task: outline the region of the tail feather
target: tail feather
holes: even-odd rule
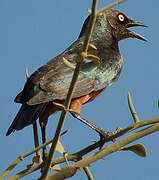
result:
[[[46,104],[41,104],[30,106],[26,104],[22,104],[22,105],[19,111],[9,128],[6,134],[7,137],[9,135],[16,130],[18,130],[22,129],[27,126],[31,124],[37,120],[42,112],[43,112],[46,106]]]

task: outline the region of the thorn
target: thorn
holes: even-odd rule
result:
[[[128,102],[129,108],[135,123],[139,122],[139,119],[135,110],[132,100],[130,93],[129,91],[128,93]]]
[[[73,70],[75,70],[75,66],[71,63],[65,58],[63,57],[62,59],[64,64]]]
[[[25,69],[26,73],[26,77],[28,80],[29,77],[28,68]]]
[[[21,154],[19,158],[22,162],[24,159],[24,158]]]
[[[97,47],[95,45],[91,44],[89,44],[90,46],[91,47],[96,50],[97,50]]]
[[[52,102],[56,107],[62,110],[66,110],[65,106],[62,104],[54,102]]]
[[[100,58],[94,55],[90,54],[89,53],[86,57],[86,59],[93,61],[96,65],[96,66],[100,66],[101,65],[101,61]]]
[[[67,152],[63,152],[63,155],[66,162],[67,166],[69,166],[69,161],[68,163],[67,154],[68,156]]]
[[[87,8],[87,11],[90,15],[91,13],[91,9]]]
[[[69,130],[68,128],[67,130],[66,130],[59,135],[62,136],[70,131]]]

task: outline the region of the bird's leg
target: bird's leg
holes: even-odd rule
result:
[[[51,115],[57,111],[58,111],[58,108],[51,103],[53,102],[50,102],[46,107],[44,111],[41,115],[39,119],[41,129],[42,137],[42,143],[44,144],[46,141],[46,127],[48,120],[49,116]],[[47,153],[46,145],[43,149],[43,161],[45,162],[46,159],[48,154]]]
[[[88,121],[81,116],[80,113],[81,108],[82,104],[83,104],[89,101],[90,97],[91,96],[87,95],[85,96],[84,96],[80,98],[76,99],[71,102],[70,111],[70,112],[73,116],[74,117],[81,121],[82,122],[96,131],[99,135],[101,140],[104,140],[113,134],[111,132],[107,132],[103,130],[94,124]]]
[[[42,143],[43,145],[46,141],[46,124],[48,124],[42,121],[41,122],[41,118],[39,122],[40,122],[40,123],[42,138]],[[43,148],[42,155],[43,161],[44,163],[47,157],[47,150],[45,145]]]
[[[71,109],[70,112],[73,116],[74,117],[82,122],[88,126],[96,131],[99,135],[101,140],[105,139],[111,135],[113,134],[111,132],[107,132],[100,128],[96,125],[91,122],[88,121],[84,118],[78,113],[77,112],[73,112]]]

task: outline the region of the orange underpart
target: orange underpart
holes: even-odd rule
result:
[[[77,98],[72,100],[71,103],[70,107],[71,111],[73,111],[79,114],[80,114],[81,108],[82,105],[92,101],[98,97],[102,92],[102,91],[106,88],[102,89],[98,91],[91,92],[90,94]]]
[[[104,89],[101,90],[92,92],[91,93],[81,97],[73,99],[71,102],[70,106],[70,110],[73,112],[77,112],[76,113],[80,114],[81,109],[82,105],[92,101],[100,95]],[[47,106],[46,107],[46,108],[42,114],[39,119],[40,121],[41,122],[42,122],[44,126],[46,125],[49,117],[50,116],[56,112],[62,110],[57,107],[51,102],[49,102]],[[57,102],[61,104],[64,104],[64,101],[58,100],[54,101]]]
[[[15,97],[14,102],[19,103],[21,103],[22,92],[21,92]]]
[[[91,97],[88,95],[84,95],[86,96],[83,96],[79,98],[72,100],[71,103],[70,107],[71,111],[75,112],[79,114],[80,114],[82,104],[84,104],[88,102]]]

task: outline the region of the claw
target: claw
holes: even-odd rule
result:
[[[98,132],[100,137],[100,141],[101,143],[99,149],[100,151],[102,149],[105,143],[109,141],[113,134],[112,132],[107,132],[101,129],[100,128],[100,132]],[[111,140],[114,142],[115,140],[116,139]]]

